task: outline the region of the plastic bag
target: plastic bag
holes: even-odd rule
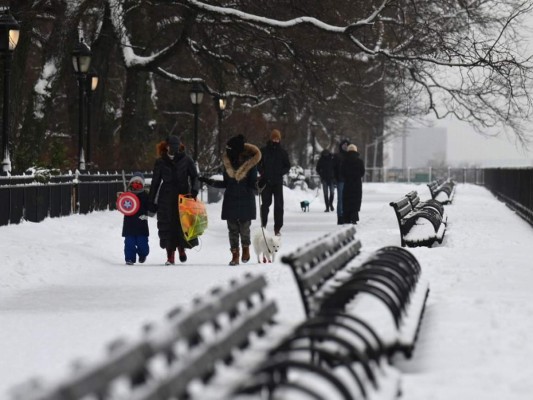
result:
[[[205,204],[200,200],[189,197],[191,195],[179,195],[179,213],[181,226],[186,240],[189,241],[198,237],[204,233],[208,226],[208,219]]]

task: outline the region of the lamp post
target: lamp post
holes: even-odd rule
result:
[[[72,52],[72,60],[74,69],[77,76],[79,92],[79,115],[78,138],[78,168],[80,171],[85,170],[85,161],[83,147],[83,110],[84,92],[86,77],[89,70],[92,54],[90,49],[81,39]]]
[[[197,163],[198,155],[198,119],[199,105],[202,103],[204,92],[203,88],[201,84],[196,81],[190,91],[190,98],[193,105],[194,113],[194,151],[193,158],[196,164]]]
[[[86,96],[87,104],[87,154],[86,161],[89,168],[91,167],[91,112],[92,94],[96,89],[98,85],[98,76],[92,68],[86,77],[86,89],[85,87],[87,98]]]
[[[2,154],[3,158],[2,165],[2,175],[7,175],[11,173],[11,166],[9,146],[9,122],[10,113],[9,109],[10,101],[10,72],[11,68],[12,54],[18,42],[20,30],[20,26],[11,14],[8,7],[3,7],[0,11],[0,52],[3,58],[4,70],[3,114],[2,147]]]
[[[222,124],[223,114],[227,104],[227,100],[224,95],[218,96],[218,95],[214,97],[214,99],[215,107],[217,111],[218,117],[218,128],[217,147],[217,151],[219,155],[221,154],[222,150]]]

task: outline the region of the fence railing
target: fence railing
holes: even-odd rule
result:
[[[515,168],[511,169],[497,168],[484,169],[485,180],[484,184],[488,189],[492,191],[495,195],[503,200],[523,218],[533,225],[533,168]]]
[[[123,181],[122,174],[116,173],[107,173],[105,174],[89,174],[44,176],[39,175],[4,177],[0,177],[0,225],[15,224],[24,220],[32,222],[39,222],[48,217],[54,217],[67,216],[73,213],[80,213],[85,214],[97,210],[114,210],[116,206],[116,193],[123,190]],[[127,173],[125,179],[131,178],[131,173]]]
[[[382,167],[378,168],[367,168],[364,180],[366,182],[396,182],[419,183],[428,183],[432,181],[442,179],[442,180],[451,179],[459,183],[471,183],[483,185],[484,181],[484,169],[478,168],[427,167],[423,168],[389,168]]]
[[[0,226],[25,220],[38,223],[47,217],[66,216],[76,212],[84,214],[97,210],[114,210],[116,206],[116,193],[123,190],[122,174],[115,172],[73,175],[58,175],[43,177],[38,175],[24,176],[0,177]],[[452,179],[458,183],[469,183],[484,185],[513,208],[524,218],[533,224],[533,168],[435,168],[429,167],[400,169],[394,168],[371,168],[366,171],[365,182],[390,182],[425,183],[439,179]],[[207,202],[218,201],[222,196],[222,190],[215,191],[207,189]],[[315,187],[319,185],[318,177],[314,175],[306,179]],[[150,178],[152,173],[146,172],[145,177]],[[127,173],[125,179],[131,178],[131,173]]]

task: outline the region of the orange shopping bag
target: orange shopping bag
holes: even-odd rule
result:
[[[205,205],[202,201],[193,198],[188,195],[179,195],[179,212],[180,220],[185,239],[189,241],[196,238],[204,233],[208,225],[208,220]]]

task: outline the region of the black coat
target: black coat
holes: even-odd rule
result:
[[[274,185],[283,183],[283,176],[289,172],[290,168],[290,163],[288,155],[285,149],[282,148],[281,144],[269,141],[265,147],[261,148],[261,162],[259,166],[259,171],[261,174],[261,178],[265,180],[265,183]]]
[[[341,173],[341,165],[345,158],[348,152],[342,149],[343,144],[349,144],[349,140],[342,140],[339,144],[339,152],[334,155],[334,170],[335,180],[338,182],[344,182],[344,179]]]
[[[335,160],[333,155],[328,151],[324,150],[321,154],[316,166],[316,170],[319,175],[321,180],[327,182],[325,183],[331,184],[335,180],[334,167]]]
[[[149,232],[147,216],[148,210],[148,195],[144,190],[139,193],[134,193],[138,198],[140,202],[140,207],[137,213],[131,216],[124,216],[123,222],[122,237],[131,236],[149,236]]]
[[[187,242],[184,237],[179,219],[178,208],[178,194],[191,194],[195,197],[198,193],[199,187],[198,174],[193,160],[184,153],[179,153],[175,155],[174,159],[170,159],[165,152],[155,162],[149,196],[149,200],[151,204],[157,204],[157,224],[161,248],[173,249],[177,246],[186,247],[192,247],[198,243],[197,241]]]
[[[236,220],[247,221],[256,219],[256,201],[255,197],[257,177],[257,165],[261,159],[261,153],[258,147],[245,142],[245,147],[239,158],[237,165],[233,165],[226,154],[223,155],[224,173],[224,181],[223,185],[226,189],[224,195],[222,207],[222,220]]]
[[[360,158],[358,152],[350,151],[345,156],[340,166],[340,171],[341,175],[344,180],[343,203],[343,213],[346,219],[355,212],[359,212],[360,210],[362,198],[362,179],[365,173],[365,167],[363,162]]]

